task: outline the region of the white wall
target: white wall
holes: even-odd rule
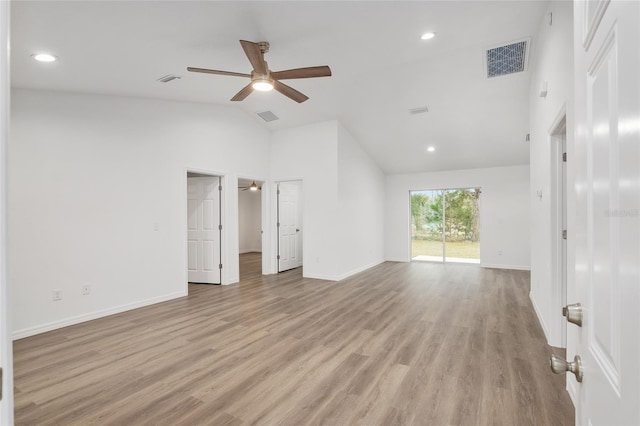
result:
[[[573,172],[571,161],[573,150],[573,123],[571,99],[572,95],[573,52],[572,43],[573,31],[571,2],[555,1],[550,3],[548,11],[553,13],[553,23],[550,27],[546,18],[541,22],[532,59],[532,76],[530,94],[530,117],[531,213],[531,299],[549,343],[554,346],[562,346],[562,327],[566,326],[561,315],[561,306],[558,277],[554,270],[554,264],[560,257],[554,252],[553,245],[559,236],[553,228],[554,205],[553,201],[555,188],[552,184],[552,152],[554,148],[550,134],[553,124],[566,108],[567,116],[567,145],[568,159],[567,168],[569,187],[571,187]],[[539,88],[542,81],[547,81],[548,93],[545,99],[539,96]],[[568,198],[568,219],[574,216],[572,199]],[[568,268],[569,280],[573,278],[572,268]],[[573,197],[573,190],[568,190],[569,197]],[[568,254],[570,260],[573,256],[571,250]],[[536,196],[540,192],[542,197]]]
[[[339,245],[337,249],[339,254],[338,277],[345,277],[378,264],[384,261],[384,214],[385,178],[381,170],[343,126],[338,125],[338,211]]]
[[[186,294],[186,169],[224,175],[223,229],[237,230],[237,175],[268,177],[268,132],[239,110],[211,105],[108,96],[24,90],[12,92],[12,110],[9,175],[9,242],[10,280],[13,290],[14,336],[22,337],[77,322]],[[238,276],[237,256],[223,255],[223,283],[233,282]],[[223,232],[225,243],[231,252],[238,249],[237,232]],[[62,290],[63,300],[51,301],[54,288]],[[91,286],[91,296],[82,296],[80,290],[85,283]],[[160,231],[153,231],[157,221]]]
[[[0,366],[3,372],[3,380],[0,384],[2,395],[0,402],[0,425],[13,425],[13,356],[11,334],[12,329],[11,325],[12,299],[8,279],[7,267],[8,263],[7,248],[7,191],[8,187],[7,178],[7,149],[9,140],[10,92],[9,40],[10,36],[10,2],[0,2]]]
[[[333,280],[339,280],[382,261],[383,245],[382,231],[383,223],[382,215],[384,195],[382,172],[364,152],[353,138],[334,120],[291,129],[278,131],[273,134],[271,148],[271,175],[274,182],[285,180],[302,180],[303,226],[303,273],[305,277]],[[362,209],[368,209],[374,212],[364,219]],[[366,182],[370,187],[362,187],[360,193],[354,190]]]
[[[482,191],[480,203],[481,266],[510,269],[530,269],[529,232],[529,166],[517,166],[425,173],[392,175],[386,176],[385,243],[387,260],[406,262],[410,260],[410,191],[436,189],[481,187]]]
[[[261,219],[261,195],[260,191],[238,190],[238,210],[239,218],[238,222],[239,230],[239,253],[258,252],[262,252],[262,239],[261,230],[262,226]]]
[[[337,122],[329,121],[300,127],[277,131],[272,134],[270,165],[272,182],[288,180],[302,180],[303,248],[303,273],[305,277],[318,278],[327,278],[334,275],[335,264],[338,259],[334,252],[334,243],[332,239],[335,217],[337,194]],[[276,217],[275,210],[276,204],[274,200],[271,204],[272,211],[271,216]],[[275,259],[271,259],[272,271],[276,270]],[[271,241],[275,248],[276,241]],[[275,197],[274,189],[271,195]]]

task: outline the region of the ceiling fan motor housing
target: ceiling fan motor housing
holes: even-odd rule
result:
[[[269,42],[263,41],[257,43],[260,49],[263,54],[269,52],[270,45]]]

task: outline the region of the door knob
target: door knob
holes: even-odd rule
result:
[[[580,303],[570,304],[563,308],[562,313],[564,317],[566,317],[567,321],[581,327],[582,325],[583,312],[582,307]]]
[[[576,355],[573,362],[569,362],[557,356],[552,354],[550,360],[550,366],[552,371],[556,374],[563,374],[567,372],[571,372],[575,375],[577,382],[582,382],[583,376],[583,369],[580,356]]]

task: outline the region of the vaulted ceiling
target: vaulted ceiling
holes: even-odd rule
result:
[[[266,128],[276,130],[332,119],[340,120],[386,173],[398,173],[528,164],[528,146],[524,139],[528,129],[529,71],[487,79],[484,62],[485,49],[528,37],[532,37],[530,61],[535,57],[536,33],[546,9],[546,1],[357,1],[244,2],[240,1],[74,1],[12,2],[12,85],[16,87],[156,98],[222,104],[241,109]],[[316,65],[330,65],[333,77],[286,81],[311,98],[300,105],[275,92],[256,92],[240,103],[228,101],[247,81],[241,78],[188,73],[187,66],[219,69],[247,73],[251,69],[238,40],[268,41],[272,47],[265,57],[272,71]],[[46,64],[35,62],[30,55],[43,51],[55,54],[60,60]],[[255,113],[271,110],[280,120],[266,123]],[[169,73],[183,77],[167,84],[156,81]],[[409,109],[427,106],[428,113],[411,115]],[[420,35],[429,30],[437,34],[432,40],[421,40]],[[435,146],[435,152],[427,153],[426,147]]]

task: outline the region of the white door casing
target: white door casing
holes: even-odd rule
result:
[[[566,348],[566,332],[567,324],[565,318],[561,315],[562,309],[567,303],[567,264],[568,260],[567,241],[563,235],[567,228],[567,164],[564,159],[567,151],[567,119],[566,110],[564,106],[550,129],[550,139],[552,147],[550,160],[553,186],[551,193],[551,245],[550,250],[553,287],[556,291],[551,307],[556,313],[553,317],[557,324],[550,324],[548,341],[550,345]]]
[[[188,281],[195,283],[220,284],[221,280],[220,263],[220,203],[220,177],[189,177],[187,181],[187,212],[188,216],[187,223],[187,255]]]
[[[302,266],[302,231],[301,208],[300,204],[301,196],[301,186],[299,181],[280,182],[277,187],[278,211],[277,223],[278,231],[278,272],[281,272]]]
[[[567,357],[581,356],[584,369],[584,381],[578,384],[573,376],[568,376],[568,388],[575,397],[577,425],[640,425],[640,112],[640,1],[575,1],[574,6],[575,166],[576,216],[569,244],[575,244],[575,282],[570,282],[570,293],[584,306],[584,315],[582,328],[569,323]]]

